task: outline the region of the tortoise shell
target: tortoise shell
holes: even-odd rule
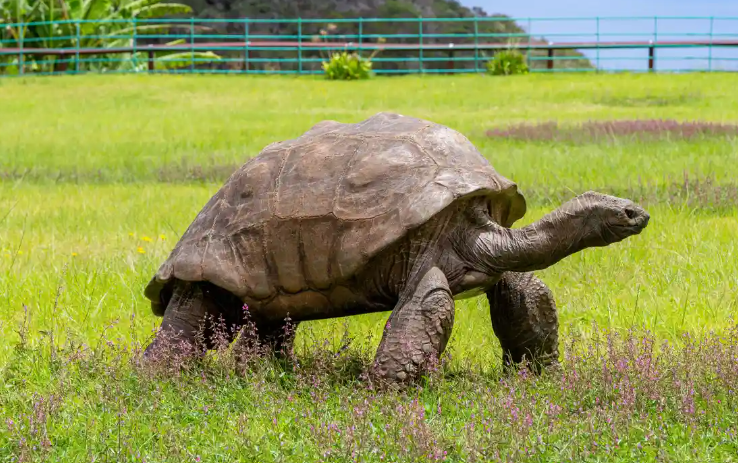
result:
[[[508,228],[525,213],[525,201],[516,184],[499,174],[466,137],[450,128],[424,120],[390,113],[380,113],[362,122],[351,124],[323,120],[297,139],[270,144],[234,173],[198,214],[145,289],[155,314],[162,315],[167,301],[160,301],[160,290],[175,279],[190,281],[208,281],[242,298],[267,299],[278,293],[297,293],[307,290],[324,290],[352,276],[383,250],[457,200],[472,195],[485,195],[491,198],[493,220]]]

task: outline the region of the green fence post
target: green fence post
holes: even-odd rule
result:
[[[421,74],[424,73],[424,54],[423,47],[424,49],[423,30],[423,19],[421,16],[419,19],[419,70]]]
[[[250,58],[249,43],[249,23],[248,19],[245,19],[244,28],[244,72],[247,73],[249,72],[249,62]]]
[[[532,71],[531,59],[532,51],[531,47],[532,33],[532,20],[529,16],[527,21],[528,25],[527,33],[528,39],[528,46],[526,54],[526,63],[529,69]]]
[[[303,73],[302,50],[302,19],[298,17],[298,75]]]
[[[18,71],[20,75],[24,74],[24,44],[25,28],[25,24],[21,22],[20,27],[20,31],[19,38],[20,38],[19,45],[19,52]]]
[[[133,20],[133,47],[132,62],[134,70],[134,73],[138,73],[137,49],[137,19],[134,15]]]
[[[714,29],[714,17],[710,17],[710,44],[708,50],[708,70],[712,72],[712,57],[713,51]]]
[[[360,17],[358,20],[358,34],[359,52],[361,56],[363,41],[363,19]]]
[[[75,51],[75,74],[78,74],[80,71],[80,41],[81,37],[80,30],[80,25],[79,20],[75,20],[76,36],[76,41],[75,39],[76,44]]]
[[[194,52],[195,54],[194,45],[194,37],[195,19],[196,18],[192,17],[190,23],[190,41],[191,59],[190,70],[193,74],[194,72],[195,61]]]
[[[478,45],[479,47],[478,34],[478,17],[475,16],[473,19],[474,31],[474,40],[475,44],[474,55],[475,59],[474,60],[474,65],[475,73],[479,73],[479,50]]]
[[[599,16],[597,17],[596,18],[596,40],[597,44],[596,53],[596,68],[597,66],[596,72],[598,72],[599,74],[600,68],[600,20]]]

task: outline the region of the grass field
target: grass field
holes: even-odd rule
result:
[[[738,142],[736,138],[705,135],[692,139],[663,135],[650,140],[620,138],[558,142],[487,137],[486,130],[522,122],[558,121],[568,127],[587,120],[644,119],[738,123],[738,96],[733,75],[530,76],[499,79],[479,76],[388,78],[346,83],[307,78],[98,76],[0,80],[0,420],[0,461],[426,461],[736,461],[738,342],[731,333],[738,304]],[[233,170],[271,142],[296,137],[322,119],[356,122],[380,111],[393,111],[446,124],[467,135],[502,175],[517,181],[528,199],[529,212],[518,226],[531,222],[574,195],[590,189],[627,196],[645,203],[653,219],[644,233],[613,246],[581,252],[540,273],[558,299],[562,344],[581,341],[582,347],[566,349],[565,372],[539,379],[499,376],[499,351],[485,298],[459,302],[448,364],[428,382],[406,391],[381,393],[365,388],[357,376],[377,344],[387,313],[306,324],[298,331],[298,369],[263,361],[241,376],[216,359],[181,376],[159,377],[136,366],[131,349],[144,343],[158,323],[142,295],[143,287],[197,212]],[[347,330],[357,346],[333,357]],[[630,344],[622,338],[631,326],[648,329]],[[604,355],[592,355],[592,346],[606,346]]]

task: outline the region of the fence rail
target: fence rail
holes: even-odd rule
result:
[[[483,71],[488,60],[497,52],[512,45],[525,53],[532,72],[656,70],[738,70],[738,18],[501,18],[446,18],[260,19],[214,20],[190,18],[182,19],[73,20],[0,24],[0,75],[36,73],[48,74],[94,72],[275,73],[317,74],[322,72],[321,63],[333,51],[379,52],[373,59],[375,72],[382,74],[425,73],[471,73]],[[671,69],[662,62],[692,63],[700,60],[704,66]],[[638,62],[637,69],[606,65],[615,61]],[[283,33],[263,33],[264,26],[279,25]],[[635,52],[628,56],[606,56],[617,51]],[[633,27],[639,21],[649,23],[651,28]],[[700,22],[705,28],[685,26],[694,21]],[[48,30],[58,31],[53,36],[40,33]],[[452,32],[439,25],[453,24]],[[572,30],[572,23],[583,25]]]

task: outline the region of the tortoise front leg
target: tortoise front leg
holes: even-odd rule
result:
[[[452,331],[454,316],[454,303],[446,277],[440,269],[434,267],[425,274],[416,288],[412,298],[405,304],[395,309],[390,316],[385,328],[372,368],[372,376],[386,381],[403,381],[415,379],[428,365],[428,361],[437,361],[445,349]]]
[[[494,332],[500,341],[503,352],[503,364],[506,368],[522,362],[524,355],[535,371],[540,373],[543,367],[551,366],[558,363],[558,319],[554,298],[548,287],[532,273],[505,272],[498,283],[487,293]]]

